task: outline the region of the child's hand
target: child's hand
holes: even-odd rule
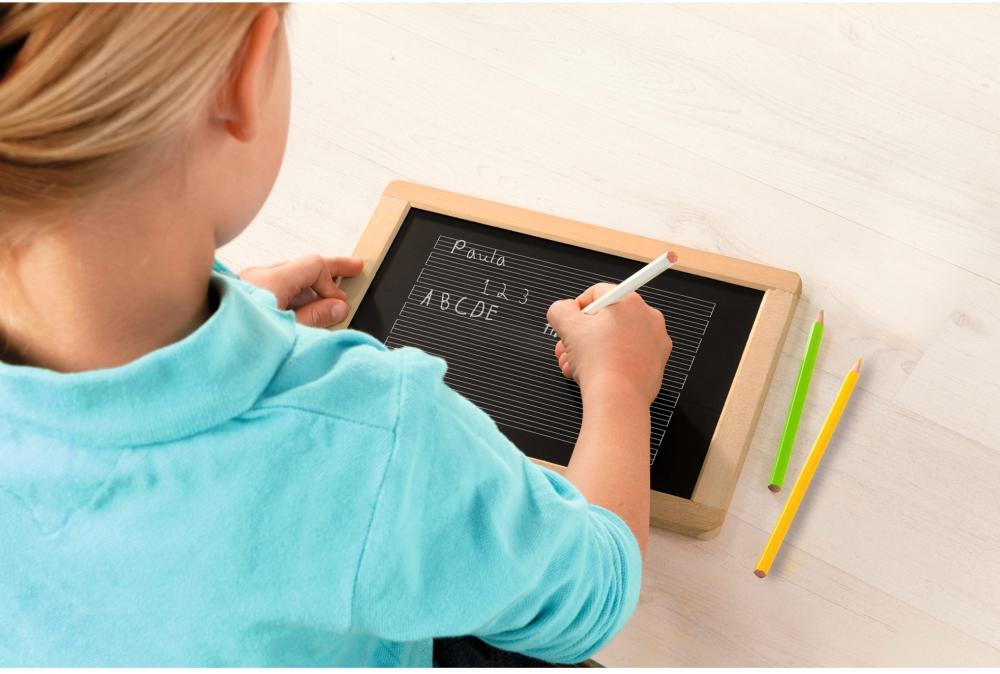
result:
[[[650,307],[635,291],[593,315],[583,314],[582,309],[615,286],[602,283],[591,287],[576,299],[554,302],[548,311],[548,321],[560,337],[554,352],[564,376],[575,378],[585,395],[588,389],[604,388],[619,393],[636,393],[639,398],[651,404],[660,389],[664,367],[672,348],[662,312]]]
[[[355,277],[362,271],[363,263],[362,259],[341,257],[325,258],[317,254],[264,267],[250,267],[240,272],[239,277],[253,285],[271,292],[276,296],[279,308],[295,310],[297,321],[303,324],[316,327],[327,327],[343,321],[349,312],[345,294],[335,283],[337,277]]]

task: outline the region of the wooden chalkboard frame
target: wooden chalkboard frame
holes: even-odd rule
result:
[[[678,270],[764,291],[763,299],[690,500],[661,492],[651,491],[651,518],[654,525],[703,538],[714,536],[721,527],[738,480],[749,446],[801,289],[801,278],[794,272],[502,204],[403,181],[390,182],[352,253],[366,262],[362,275],[340,281],[352,310],[343,326],[349,324],[411,207],[645,262],[669,249],[679,252]],[[537,461],[562,473],[565,467]]]

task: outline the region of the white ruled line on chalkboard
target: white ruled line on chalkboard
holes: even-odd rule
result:
[[[423,285],[415,286],[417,292],[411,291],[399,316],[405,316],[408,309],[414,311],[419,308],[427,310],[419,304],[419,299],[434,291],[434,286]],[[688,347],[675,345],[671,358],[675,367],[681,364],[687,364],[688,370],[698,350]],[[534,329],[533,325],[525,321],[512,318],[506,321],[499,327],[493,329],[493,335],[502,340],[506,340],[506,333],[510,327],[516,327],[529,332]],[[545,353],[546,357],[553,355]],[[489,329],[484,326],[484,330]]]
[[[506,361],[492,352],[496,344],[483,342],[483,349],[478,351],[457,347],[453,345],[454,335],[436,331],[423,320],[410,320],[409,324],[392,331],[389,338],[402,339],[413,346],[422,343],[436,351],[450,351],[450,357],[471,369],[486,366],[490,367],[492,371],[503,372]],[[526,359],[524,364],[538,370],[541,374],[532,374],[522,368],[514,369],[507,368],[501,383],[514,384],[528,384],[534,389],[543,383],[558,387],[564,386],[565,382],[559,368],[552,368],[553,355],[542,353],[540,358]],[[651,408],[654,412],[661,409],[668,410],[676,405],[678,393],[666,384]],[[571,399],[564,404],[578,410],[582,407],[578,399]],[[541,377],[548,381],[541,382]]]
[[[420,276],[408,295],[407,301],[417,304],[434,288],[449,288],[467,295],[472,294],[472,290],[466,283],[449,283],[446,278],[432,278]],[[693,342],[678,335],[684,331],[681,327],[670,328],[674,344],[672,353],[677,359],[686,358],[692,361],[700,346],[700,338]],[[505,325],[514,325],[530,331],[532,325],[537,323],[537,316],[541,313],[537,310],[533,312],[519,312],[515,311],[515,315],[505,322]]]
[[[578,288],[585,288],[599,281],[612,281],[606,278],[592,277],[588,282],[574,282],[570,280],[556,280],[546,277],[535,269],[525,270],[505,268],[512,282],[517,282],[524,286],[533,286],[537,288],[540,282],[544,282],[551,295],[568,296]],[[666,307],[672,312],[680,316],[685,316],[692,327],[702,327],[705,321],[711,318],[711,313],[714,309],[707,310],[701,306],[694,306],[682,300],[687,296],[671,293],[674,297],[665,297],[662,291],[644,286],[639,293],[648,296],[647,302]],[[424,267],[426,271],[442,270],[449,276],[457,272],[460,276],[464,270],[467,277],[471,277],[480,283],[482,270],[478,265],[462,260],[450,260],[446,254],[434,252],[430,254]],[[534,298],[529,294],[528,303],[537,303],[537,294]],[[512,289],[510,294],[517,298],[521,297]]]
[[[528,287],[532,291],[527,302],[513,302],[511,306],[526,311],[547,309],[546,297],[561,297],[574,296],[579,293],[580,286],[564,285],[557,287],[540,277],[533,275],[516,277],[518,285],[505,284],[509,295],[515,295],[518,288]],[[439,282],[442,278],[459,283],[464,283],[468,292],[483,296],[489,296],[497,290],[498,284],[488,285],[484,283],[483,272],[475,273],[479,270],[457,269],[449,268],[443,263],[432,258],[431,262],[422,269],[420,278]],[[660,299],[646,296],[644,288],[639,291],[650,305],[658,307],[693,334],[702,335],[709,319],[705,316]],[[548,284],[544,292],[536,289],[543,283]],[[484,284],[489,288],[489,294],[484,289]]]
[[[472,353],[450,349],[445,339],[414,330],[399,334],[405,341],[400,342],[393,338],[387,339],[386,346],[414,345],[416,341],[429,353],[436,355],[448,352],[449,366],[449,384],[452,378],[462,383],[463,387],[471,387],[479,391],[475,396],[489,398],[492,393],[503,402],[510,397],[506,389],[497,389],[481,386],[481,380],[466,374],[468,369],[487,365],[495,369],[504,365],[490,359],[479,357]],[[572,400],[570,405],[563,408],[546,408],[544,415],[546,420],[559,426],[565,425],[568,431],[575,434],[580,425],[582,408],[578,400]],[[520,389],[521,402],[545,407],[550,401],[547,397],[537,394],[538,380],[526,379],[522,374],[509,375],[504,383]],[[664,405],[660,400],[652,409],[654,413],[653,431],[665,432],[668,420],[661,420],[659,413],[669,415],[672,410]],[[558,387],[567,385],[560,372],[555,382]]]
[[[594,282],[618,283],[621,279],[596,277],[592,272],[440,234],[429,252],[384,342],[389,347],[414,346],[447,360],[446,382],[489,414],[499,425],[567,443],[575,443],[582,418],[582,407],[577,386],[562,376],[553,353],[556,337],[546,323],[546,311],[554,300],[577,296]],[[646,302],[663,313],[674,344],[663,378],[663,385],[651,408],[651,431],[650,464],[654,462],[716,307],[715,303],[669,291],[645,287],[638,292]]]
[[[410,316],[410,325],[403,329],[390,331],[390,339],[394,334],[424,341],[438,349],[450,349],[458,360],[464,359],[471,368],[479,364],[487,364],[500,372],[507,363],[488,350],[473,351],[453,344],[454,336],[437,330],[436,326],[428,319]],[[550,352],[541,354],[533,353],[525,353],[524,363],[532,366],[537,369],[538,375],[529,370],[530,376],[524,375],[522,370],[507,370],[505,381],[519,383],[536,384],[539,377],[544,377],[560,386],[566,385],[560,369],[550,367],[554,355]],[[676,404],[676,397],[671,398],[671,393],[668,389],[665,399],[661,393],[650,408],[654,411],[661,408],[670,409]],[[499,345],[493,338],[484,338],[483,345],[490,349]],[[581,411],[583,406],[577,398],[568,403]]]
[[[422,269],[417,281],[426,279],[429,283],[447,281],[462,285],[467,292],[483,296],[489,296],[484,287],[489,288],[481,274],[478,275],[465,270],[448,269],[444,264],[433,259]],[[680,329],[699,337],[704,334],[709,318],[655,298],[644,298],[652,306],[656,306],[668,316],[674,324],[674,329]],[[525,302],[517,301],[514,308],[529,311],[548,308],[548,304],[539,300],[540,293],[536,292],[534,296],[529,295],[529,301]],[[500,283],[511,295],[515,295],[517,287],[530,286],[548,282],[536,275],[517,278],[522,285],[511,288],[505,283]],[[574,287],[566,286],[566,293],[561,293],[553,285],[549,285],[545,296],[573,296]]]
[[[507,267],[507,270],[529,276],[541,277],[547,284],[563,282],[562,288],[580,287],[587,288],[598,282],[620,283],[622,279],[604,278],[595,275],[592,271],[541,260],[528,256],[488,247],[507,259],[518,263],[518,267]],[[677,306],[681,306],[693,313],[699,313],[710,319],[715,311],[715,303],[675,292],[644,286],[643,290],[652,297]],[[454,259],[456,255],[449,253],[455,238],[441,235],[435,244],[434,249],[449,258]],[[425,264],[431,264],[435,256],[432,251]],[[458,262],[465,261],[464,257],[458,256]],[[558,275],[553,275],[554,270]]]
[[[440,329],[433,309],[419,306],[416,302],[407,301],[389,334],[395,335],[400,318],[406,318],[414,330],[433,333]],[[532,362],[544,372],[549,372],[553,378],[563,377],[558,369],[551,368],[554,356],[553,343],[549,340],[530,342],[521,353],[521,361],[528,363]],[[509,347],[509,338],[504,323],[495,328],[482,328],[477,337],[485,347],[502,349],[505,345]],[[687,378],[686,372],[690,369],[689,361],[680,358],[676,358],[672,355],[665,371],[665,379],[669,379],[682,387]],[[438,335],[446,344],[453,340],[453,335],[449,333]],[[523,329],[524,324],[515,324]]]
[[[653,297],[645,287],[638,291],[648,303],[663,312],[670,328],[672,336],[676,333],[682,340],[695,340],[699,342],[708,324],[709,317],[657,297]],[[526,304],[515,303],[522,309],[527,310],[547,309],[552,300],[576,296],[592,283],[582,286],[573,286],[565,284],[555,284],[535,274],[527,275],[519,275],[507,274],[521,283],[519,287],[535,285],[547,284],[545,292],[536,290],[533,296],[529,294],[530,301]],[[466,283],[463,289],[471,293],[482,293],[484,276],[482,271],[476,268],[451,268],[432,254],[418,278],[424,278],[440,280],[442,276],[457,284]]]
[[[569,279],[574,277],[587,287],[595,283],[593,272],[511,252],[498,249],[491,246],[483,246],[484,251],[492,249],[509,260],[517,260],[529,267],[540,268],[543,272],[556,270],[561,275],[556,278]],[[706,312],[706,317],[710,318],[714,312],[716,303],[680,294],[653,288],[649,288],[650,294],[661,295],[670,300],[689,304],[700,307]],[[456,238],[445,235],[440,235],[433,249],[450,253]],[[616,279],[610,282],[619,283],[622,279]],[[466,240],[469,245],[475,245],[473,242]]]
[[[489,365],[497,371],[502,371],[507,362],[492,353],[473,352],[466,349],[455,348],[451,343],[452,336],[435,332],[419,321],[413,321],[409,327],[399,333],[415,339],[425,340],[439,350],[451,349],[457,359],[467,359],[467,365],[471,367],[482,364]],[[539,375],[526,375],[522,369],[508,371],[504,373],[504,383],[530,384],[534,385],[539,383],[539,378],[543,377],[554,386],[564,386],[566,383],[560,370],[552,368],[550,359],[555,356],[543,354],[543,358],[535,358],[530,362],[526,360],[526,364],[538,369]],[[665,395],[658,396],[650,408],[655,411],[661,409],[672,409],[678,399],[668,390]],[[574,398],[566,402],[567,406],[582,410],[582,406],[579,400]]]

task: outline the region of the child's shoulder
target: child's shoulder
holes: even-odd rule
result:
[[[300,411],[389,430],[394,429],[400,414],[404,390],[421,392],[428,396],[439,390],[446,367],[445,361],[413,348],[389,349],[367,333],[346,329],[334,331],[308,327],[296,323],[291,312],[279,310],[272,294],[248,284],[217,260],[212,269],[226,279],[226,283],[253,301],[242,305],[249,311],[279,314],[293,326],[294,337],[290,351],[254,406],[258,410],[289,408]]]
[[[414,348],[387,349],[382,343],[366,333],[348,329],[329,331],[296,325],[297,338],[291,353],[263,395],[259,407],[272,408],[283,406],[387,429],[394,428],[401,412],[400,406],[404,390],[424,390],[430,393],[443,378],[446,366],[444,361]]]

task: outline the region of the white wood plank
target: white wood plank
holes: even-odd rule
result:
[[[995,488],[1000,482],[1000,453],[861,390],[856,391],[786,540],[793,550],[783,549],[773,571],[796,579],[801,567],[794,550],[799,549],[996,648],[1000,648],[1000,586],[985,579],[1000,577],[1000,509]],[[787,494],[771,495],[766,486],[799,359],[783,357],[774,381],[730,512],[762,529],[755,547],[744,560],[749,568],[755,562]],[[813,378],[785,487],[790,489],[843,377],[823,374]],[[844,375],[853,363],[842,363]],[[863,364],[861,378],[869,376]]]
[[[982,28],[994,31],[999,18],[978,5],[848,4],[775,4],[762,11],[760,5],[744,4],[703,3],[682,5],[683,10],[813,61],[820,74],[827,67],[906,98],[916,105],[934,110],[995,133],[1000,133],[1000,86],[995,39],[982,40]]]
[[[699,541],[656,530],[651,538],[640,605],[629,624],[597,657],[606,666],[895,666],[996,665],[1000,660],[1000,651],[900,601],[879,588],[793,547],[782,551],[784,569],[762,580],[751,574],[764,532],[732,515],[719,536],[711,541]],[[786,572],[794,564],[794,576]]]
[[[906,408],[1000,452],[1000,286],[977,279],[970,283],[967,292],[942,324],[940,332],[932,341],[918,364],[895,398],[895,402]]]
[[[1000,205],[1000,188],[992,177],[1000,171],[1000,135],[925,108],[915,111],[910,100],[829,69],[811,68],[806,60],[666,4],[635,7],[624,13],[619,6],[589,5],[572,8],[549,5],[497,8],[488,5],[446,6],[439,12],[408,13],[396,5],[365,7],[369,11],[494,67],[589,108],[603,111],[626,123],[655,133],[658,137],[783,190],[992,279],[1000,281],[1000,233],[996,226]],[[1000,35],[1000,20],[992,23]]]

